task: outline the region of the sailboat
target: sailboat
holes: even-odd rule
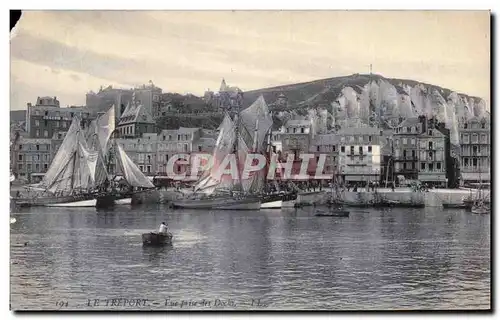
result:
[[[106,192],[101,188],[106,176],[101,175],[105,170],[104,165],[99,156],[99,152],[91,150],[88,146],[86,138],[86,133],[80,124],[81,120],[79,117],[74,117],[69,129],[46,174],[38,185],[28,187],[28,197],[15,199],[20,206],[41,206],[64,207],[93,207],[97,205],[98,200],[106,196]]]
[[[471,208],[471,212],[477,214],[486,214],[490,213],[490,207],[486,200],[487,200],[485,195],[484,194],[482,189],[483,185],[483,183],[481,175],[481,169],[479,169],[479,176],[480,184]],[[479,168],[481,167],[481,163],[479,163]]]
[[[257,172],[248,179],[242,180],[240,169],[251,149],[249,146],[253,146],[254,151],[259,151],[268,129],[272,124],[272,119],[267,120],[268,114],[264,111],[267,107],[262,96],[244,112],[237,112],[233,120],[227,112],[218,130],[220,130],[212,157],[214,162],[212,168],[204,172],[194,187],[194,194],[181,200],[175,201],[171,204],[175,208],[204,209],[233,210],[259,210],[261,206],[261,192],[265,177],[262,172]],[[237,177],[228,176],[219,174],[220,166],[231,152],[234,151]],[[252,136],[251,129],[255,132]]]
[[[100,168],[109,168],[110,161],[116,159],[118,167],[120,168],[125,180],[130,186],[130,190],[118,190],[114,187],[108,195],[110,204],[115,204],[119,205],[126,204],[131,204],[132,200],[132,194],[155,188],[151,181],[143,174],[137,166],[124,151],[123,147],[118,144],[116,139],[112,138],[115,128],[115,110],[114,105],[105,113],[96,120],[92,122],[91,126],[89,139],[93,138],[91,145],[94,150],[98,151],[99,157],[103,164]],[[99,176],[107,176],[108,172],[105,170],[100,172]],[[131,107],[129,103],[126,110],[130,110]],[[114,181],[113,178],[108,180]],[[107,156],[107,162],[105,159]],[[135,187],[136,191],[133,190]]]

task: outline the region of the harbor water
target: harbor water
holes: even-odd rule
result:
[[[460,210],[445,210],[438,208],[412,209],[352,209],[349,218],[314,217],[314,208],[247,212],[174,210],[157,205],[132,208],[123,205],[107,212],[90,208],[33,208],[10,214],[17,220],[11,225],[10,300],[12,310],[245,310],[353,310],[490,309],[490,215],[476,215]],[[166,221],[174,237],[172,246],[157,248],[142,247],[141,234],[156,229],[162,221]]]

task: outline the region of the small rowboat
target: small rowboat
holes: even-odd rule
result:
[[[336,210],[334,209],[328,212],[322,211],[318,211],[315,215],[315,216],[320,217],[349,217],[350,212],[345,210],[339,209]]]
[[[142,234],[142,237],[143,245],[156,246],[167,245],[172,243],[172,240],[173,236],[171,233],[167,232],[168,233],[164,233],[150,232],[152,233],[148,233]]]

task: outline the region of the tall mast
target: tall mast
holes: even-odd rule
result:
[[[236,100],[236,114],[235,116],[237,117],[236,122],[235,134],[236,140],[234,145],[234,149],[236,161],[236,165],[237,181],[239,188],[243,191],[242,185],[240,177],[239,166],[239,158],[238,154],[239,146],[239,136],[240,116],[240,102],[237,95]]]

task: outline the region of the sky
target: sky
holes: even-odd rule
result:
[[[369,73],[369,65],[373,64],[373,72],[387,77],[417,80],[485,99],[488,104],[490,93],[490,17],[487,11],[238,11],[25,11],[11,35],[11,81],[10,106],[12,110],[25,109],[27,102],[35,103],[38,96],[57,96],[63,106],[85,104],[85,94],[91,90],[98,91],[100,86],[108,86],[128,88],[147,83],[151,80],[165,92],[191,93],[201,96],[206,89],[217,90],[223,77],[230,86],[237,86],[244,91],[267,87],[359,73]]]

